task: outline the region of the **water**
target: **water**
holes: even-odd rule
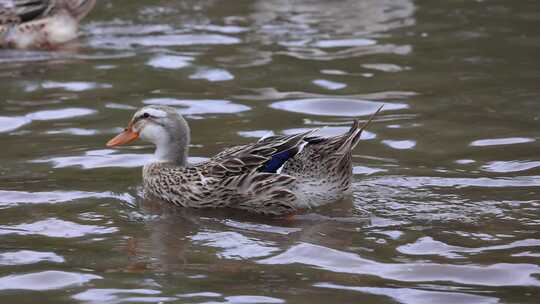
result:
[[[81,41],[62,52],[0,50],[0,143],[4,146],[0,171],[0,294],[3,303],[168,303],[537,303],[540,292],[540,115],[539,4],[535,1],[413,1],[409,0],[275,1],[102,1],[83,25]],[[179,108],[186,116],[193,130],[192,161],[200,161],[231,145],[250,142],[273,132],[289,134],[325,125],[324,135],[343,133],[353,117],[365,118],[382,104],[386,105],[354,154],[354,195],[341,202],[306,212],[293,221],[265,219],[227,211],[170,210],[140,199],[141,165],[150,160],[151,147],[141,143],[119,149],[106,149],[104,143],[124,127],[134,110],[146,104],[168,104]]]

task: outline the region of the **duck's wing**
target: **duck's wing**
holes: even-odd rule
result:
[[[218,177],[210,175],[204,166],[182,167],[156,163],[152,165],[159,173],[145,176],[145,191],[153,196],[178,206],[196,208],[215,208],[226,207],[244,210],[255,213],[270,215],[281,215],[291,213],[296,210],[296,195],[290,191],[290,185],[295,181],[294,177],[287,175],[254,171],[233,176]]]
[[[302,148],[305,143],[304,138],[312,134],[315,130],[286,136],[274,136],[262,139],[258,142],[252,144],[241,146],[236,146],[225,150],[215,156],[205,163],[205,167],[212,176],[236,176],[254,171],[270,173],[276,173],[286,162],[297,154]]]
[[[38,19],[47,14],[46,12],[50,7],[50,0],[13,0],[9,2],[0,3],[0,25],[13,25],[26,22],[32,21]]]
[[[260,214],[277,216],[288,214],[295,212],[297,208],[295,204],[296,200],[296,196],[290,189],[290,185],[296,181],[294,177],[287,175],[272,173],[267,173],[254,171],[249,173],[239,175],[226,178],[219,183],[215,189],[216,193],[230,193],[230,196],[223,196],[228,202],[227,206],[233,208]]]
[[[199,207],[214,207],[225,206],[261,214],[278,216],[291,213],[296,211],[296,196],[290,189],[296,178],[292,176],[275,172],[286,162],[297,154],[305,143],[304,138],[315,131],[311,131],[288,136],[274,136],[249,145],[232,147],[218,154],[207,162],[195,167],[200,177],[200,187],[206,189],[195,193],[207,193],[207,197],[201,196]]]

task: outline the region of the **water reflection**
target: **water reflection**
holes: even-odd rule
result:
[[[101,199],[106,198],[112,198],[130,202],[133,199],[128,195],[121,195],[108,192],[103,193],[79,191],[62,191],[40,192],[11,191],[7,190],[0,190],[0,207],[8,207],[23,204],[46,204],[61,203],[89,198]]]
[[[329,90],[337,90],[345,88],[347,85],[343,83],[333,81],[322,79],[315,79],[317,80],[313,80],[313,83],[319,86]]]
[[[73,296],[73,299],[87,303],[114,303],[137,302],[147,302],[158,303],[171,301],[177,299],[173,297],[164,297],[160,296],[161,292],[162,291],[150,289],[94,289],[96,288],[84,291]]]
[[[375,113],[379,107],[383,106],[382,111],[399,110],[408,108],[407,104],[393,103],[386,103],[363,100],[357,100],[341,98],[332,99],[330,98],[313,98],[309,99],[288,100],[272,103],[270,106],[275,109],[314,115],[335,116],[350,116],[354,117],[363,116]]]
[[[406,53],[410,52],[410,46],[402,46],[387,44],[379,44],[374,38],[379,34],[395,28],[414,25],[414,6],[412,2],[407,0],[397,1],[373,1],[340,1],[336,3],[305,1],[274,1],[270,2],[256,1],[253,6],[254,10],[253,17],[258,28],[255,39],[260,40],[265,44],[277,43],[287,48],[286,54],[293,57],[304,59],[326,60],[364,55],[371,53]]]
[[[62,108],[64,109],[47,110],[39,111],[28,114],[24,116],[0,117],[0,132],[10,132],[18,129],[34,121],[39,121],[58,120],[78,117],[91,115],[97,113],[97,111],[92,109],[84,108]]]
[[[141,46],[151,47],[160,46],[175,46],[198,45],[224,45],[237,44],[241,42],[239,38],[215,34],[166,34],[164,35],[140,36],[109,36],[93,37],[89,42],[90,46],[97,49],[132,49]]]
[[[536,140],[532,138],[512,137],[512,138],[508,138],[488,139],[476,140],[470,143],[472,144],[469,145],[478,147],[485,146],[509,145],[534,142]]]
[[[43,262],[47,262],[62,263],[66,260],[64,258],[54,253],[50,252],[41,252],[26,250],[21,250],[19,251],[14,251],[10,252],[0,253],[0,266],[4,265],[25,265],[38,263]]]
[[[79,156],[63,156],[40,159],[31,161],[34,163],[52,163],[54,168],[61,168],[75,166],[79,166],[83,169],[110,168],[111,167],[141,167],[155,160],[153,154],[129,153],[120,153],[116,150],[106,149],[85,152],[85,155]],[[194,164],[207,160],[207,158],[201,157],[189,157],[189,163]]]
[[[190,79],[204,79],[213,82],[222,81],[226,81],[234,79],[234,75],[233,75],[229,72],[227,70],[221,69],[214,69],[202,68],[204,69],[200,69],[195,73],[189,76]]]
[[[382,143],[394,149],[403,150],[411,149],[415,147],[416,145],[416,141],[412,140],[383,140]]]
[[[513,172],[525,171],[540,167],[540,161],[495,161],[487,164],[482,167],[483,170],[490,172],[498,172],[502,173]]]
[[[56,89],[60,88],[66,90],[66,91],[79,92],[96,89],[105,89],[112,88],[112,85],[108,84],[104,84],[88,82],[62,82],[46,81],[39,84],[30,84],[25,87],[26,92],[31,92],[36,91],[40,89]]]
[[[0,290],[17,290],[40,291],[66,288],[84,284],[93,280],[100,279],[102,278],[96,275],[58,271],[45,271],[41,272],[0,277]]]
[[[250,239],[236,232],[200,232],[190,237],[190,239],[196,244],[223,249],[223,252],[217,254],[218,257],[229,259],[239,259],[237,260],[268,256],[277,250],[272,246],[273,244]]]
[[[17,129],[25,125],[30,123],[32,121],[30,118],[26,117],[0,117],[0,132],[9,132]]]
[[[185,115],[205,114],[224,113],[237,113],[250,110],[250,107],[234,103],[227,100],[183,100],[171,98],[154,98],[143,101],[144,104],[164,105],[182,107],[178,110]]]
[[[150,59],[147,64],[155,68],[170,69],[178,69],[183,68],[190,65],[194,58],[189,56],[167,55],[159,55]]]
[[[328,283],[319,283],[314,285],[316,287],[334,289],[342,291],[354,291],[382,296],[390,298],[400,303],[409,304],[429,304],[433,303],[448,304],[467,303],[490,304],[494,304],[499,302],[497,298],[486,296],[473,295],[471,294],[456,292],[451,292],[435,291],[415,289],[405,288],[384,288],[368,287],[346,286]]]
[[[118,231],[117,227],[106,227],[94,225],[85,225],[54,218],[47,219],[31,223],[27,223],[12,225],[0,225],[0,235],[4,235],[15,234],[20,236],[31,235],[36,235],[48,237],[63,238],[76,238],[96,234],[110,234]]]
[[[146,200],[141,202],[145,215],[148,232],[147,236],[139,234],[134,236],[128,245],[130,254],[136,257],[137,264],[144,260],[144,269],[150,269],[167,272],[181,269],[198,272],[198,266],[179,262],[192,259],[194,254],[199,255],[204,251],[202,258],[209,260],[223,260],[212,266],[218,272],[227,271],[228,267],[241,266],[235,261],[254,260],[277,254],[281,251],[283,246],[287,247],[299,240],[310,241],[315,241],[325,245],[349,244],[351,239],[333,239],[336,227],[352,231],[369,223],[369,218],[351,216],[351,201],[346,201],[333,207],[332,216],[320,216],[316,214],[307,214],[300,216],[293,223],[281,220],[270,220],[263,217],[256,218],[257,221],[247,220],[246,216],[254,217],[243,212],[232,213],[224,210],[179,210],[152,200]],[[155,217],[149,215],[160,215]]]
[[[432,263],[402,263],[396,264],[376,262],[362,258],[357,255],[307,243],[301,243],[290,248],[283,253],[257,262],[263,264],[278,265],[300,263],[334,272],[338,272],[371,275],[388,279],[408,282],[413,281],[419,282],[448,281],[464,284],[491,286],[516,286],[523,285],[540,286],[540,281],[534,277],[540,272],[540,266],[532,264],[495,264],[487,266],[474,266],[448,265]]]
[[[488,251],[501,250],[505,250],[523,247],[533,247],[540,246],[540,240],[536,239],[531,239],[521,240],[502,245],[487,246],[479,248],[464,248],[466,247],[448,245],[443,242],[435,240],[430,237],[424,237],[419,239],[415,242],[398,247],[396,250],[404,254],[417,255],[439,255],[451,258],[465,258],[462,254],[466,253],[471,254],[477,254]]]

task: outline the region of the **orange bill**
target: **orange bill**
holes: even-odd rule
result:
[[[116,146],[130,143],[139,138],[139,134],[135,132],[134,132],[129,128],[127,129],[126,129],[121,133],[116,136],[107,142],[106,146],[108,147],[112,147]]]

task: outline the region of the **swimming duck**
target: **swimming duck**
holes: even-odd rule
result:
[[[7,47],[23,49],[32,48],[53,48],[66,42],[73,40],[77,37],[78,27],[79,22],[91,11],[97,0],[12,0],[6,4],[0,3],[0,47]]]
[[[129,143],[139,138],[155,145],[155,161],[143,166],[143,184],[145,195],[182,207],[205,208],[227,207],[241,209],[261,214],[281,216],[294,213],[301,209],[313,207],[341,199],[351,186],[352,168],[351,159],[352,151],[359,141],[363,130],[367,127],[380,109],[362,126],[356,119],[348,132],[334,137],[322,137],[312,135],[316,130],[290,135],[269,136],[254,143],[228,148],[206,161],[195,165],[189,165],[187,159],[190,140],[190,129],[186,121],[174,108],[156,105],[140,108],[134,115],[125,130],[107,142],[108,148]]]

